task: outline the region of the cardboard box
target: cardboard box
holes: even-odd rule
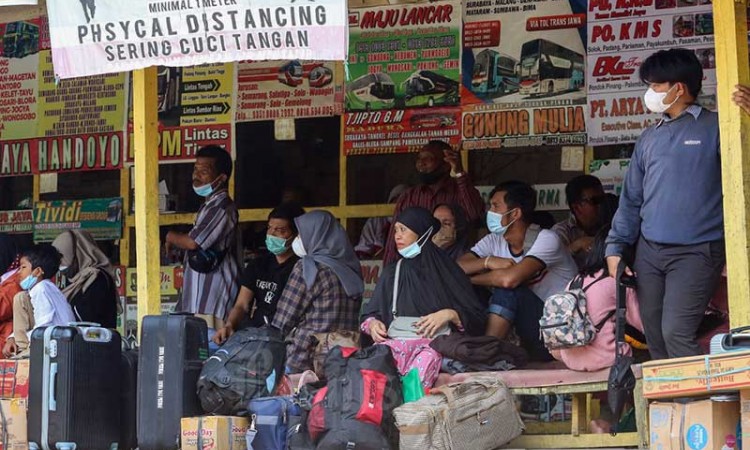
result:
[[[644,363],[642,367],[643,375],[643,396],[650,399],[686,397],[718,392],[733,391],[750,386],[750,351],[743,351],[658,361]]]
[[[727,448],[734,448],[736,441],[736,431],[740,416],[739,401],[724,401],[702,400],[684,404],[674,403],[653,403],[649,408],[650,422],[650,448],[662,450],[718,450],[724,448],[725,444],[729,444]]]
[[[29,359],[22,359],[20,360],[0,360],[0,398],[27,398],[29,387]]]
[[[182,418],[181,423],[181,450],[247,450],[246,433],[250,423],[247,417],[215,416],[204,416],[206,417]],[[199,435],[202,440],[199,445]]]
[[[649,410],[650,438],[650,448],[654,449],[669,450],[680,450],[681,434],[681,422],[684,412],[684,405],[679,403],[663,403],[655,402],[650,405]]]
[[[4,417],[7,428],[7,436],[8,448],[3,448],[2,440],[0,438],[0,450],[28,450],[27,427],[27,398],[15,398],[13,399],[0,399],[0,408]],[[0,435],[5,433],[2,421],[0,421]]]

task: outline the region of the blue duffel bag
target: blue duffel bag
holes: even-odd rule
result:
[[[248,450],[287,450],[289,436],[297,433],[302,421],[302,410],[294,401],[292,396],[279,396],[275,397],[265,397],[254,399],[249,402],[248,410],[251,420],[251,426],[247,434]]]

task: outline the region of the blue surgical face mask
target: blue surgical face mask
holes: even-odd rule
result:
[[[210,196],[213,192],[213,187],[211,182],[210,184],[208,184],[196,187],[197,186],[193,186],[194,192],[198,195],[202,197],[206,197]]]
[[[265,241],[266,247],[269,252],[277,256],[285,253],[288,249],[287,245],[288,239],[285,239],[271,235],[267,235]]]
[[[429,240],[431,236],[433,231],[433,227],[430,227],[418,240],[404,248],[398,250],[401,256],[407,259],[412,259],[421,254],[422,246]]]
[[[517,208],[514,208],[502,214],[491,211],[488,211],[487,216],[487,226],[490,232],[494,234],[504,235],[507,231],[510,226],[515,222],[515,219],[506,225],[502,225],[502,220],[503,216],[509,214]]]
[[[38,278],[30,274],[20,282],[20,286],[24,291],[28,291],[32,289],[37,283],[38,282]]]

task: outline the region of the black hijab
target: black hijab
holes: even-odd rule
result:
[[[18,251],[15,240],[11,236],[4,233],[0,233],[0,275],[4,274],[6,270],[8,270],[17,257]]]
[[[445,309],[452,309],[457,312],[466,333],[473,335],[484,335],[487,314],[486,307],[479,300],[468,278],[454,260],[431,242],[431,235],[441,227],[439,223],[427,209],[411,207],[405,210],[397,217],[396,222],[403,224],[421,238],[419,242],[424,242],[420,254],[412,259],[403,259],[401,264],[397,308],[399,316],[423,316]],[[372,298],[364,307],[363,318],[374,317],[382,321],[388,327],[393,319],[392,314],[393,292],[396,262],[386,267],[379,280]]]

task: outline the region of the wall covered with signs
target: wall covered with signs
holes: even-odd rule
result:
[[[246,61],[183,67],[158,66],[159,154],[162,162],[190,162],[203,144],[219,144],[234,156],[237,146],[234,130],[235,123],[343,115],[343,153],[353,155],[417,151],[429,140],[440,139],[469,150],[545,146],[630,144],[659,117],[645,109],[642,98],[645,87],[638,77],[638,68],[647,56],[661,49],[683,47],[694,51],[705,72],[699,101],[711,110],[716,107],[715,54],[710,0],[473,0],[428,2],[348,9],[348,58],[345,64],[308,60]],[[118,169],[133,162],[130,75],[126,72],[59,80],[46,16],[0,24],[0,177],[63,172]],[[83,42],[95,38],[94,25],[86,25]],[[85,11],[77,7],[63,19],[73,21]],[[58,56],[74,49],[59,49]],[[109,44],[96,42],[97,50]]]

